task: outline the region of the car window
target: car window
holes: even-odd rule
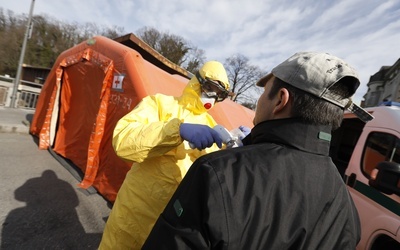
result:
[[[376,167],[379,162],[386,161],[400,163],[400,140],[395,136],[391,134],[387,133],[377,132],[373,132],[368,136],[363,153],[362,162],[362,169],[364,174],[369,178],[371,175],[372,170]]]

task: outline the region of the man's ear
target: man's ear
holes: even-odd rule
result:
[[[273,111],[274,115],[289,115],[290,113],[290,104],[289,99],[290,101],[290,96],[289,92],[286,88],[282,88],[278,91],[277,95],[277,99],[274,110]]]

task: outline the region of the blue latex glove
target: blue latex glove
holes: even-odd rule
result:
[[[246,137],[249,133],[250,135],[251,129],[249,127],[243,126],[239,126],[239,128],[242,132],[244,135],[244,137],[242,138],[238,138],[240,139],[242,140],[245,136]]]
[[[208,126],[206,125],[183,123],[180,126],[180,134],[182,138],[190,143],[196,148],[200,150],[204,149],[208,147],[211,147],[213,143],[216,143],[219,148],[223,147],[222,146],[222,140],[217,132]]]

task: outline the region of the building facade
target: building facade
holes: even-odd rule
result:
[[[381,102],[387,101],[400,102],[400,58],[391,66],[382,66],[378,72],[371,76],[369,81],[367,85],[368,89],[367,93],[364,96],[364,100],[362,103],[362,107],[369,107],[378,106]]]
[[[15,84],[15,79],[8,75],[2,76],[0,74],[0,107],[11,107],[11,101],[13,97],[14,87],[17,85],[17,101],[15,105],[17,108],[21,108],[34,109],[43,85],[51,69],[43,67],[39,67],[23,64],[22,69],[21,78],[19,83]]]

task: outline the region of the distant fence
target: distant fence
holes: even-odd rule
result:
[[[16,108],[35,109],[41,90],[42,84],[40,84],[33,82],[21,80],[18,86]],[[0,76],[0,106],[10,107],[14,86],[14,78],[7,76]]]
[[[7,94],[8,88],[4,87],[5,86],[0,86],[0,106],[4,106],[6,102],[7,98]]]
[[[38,93],[30,92],[21,90],[21,91],[19,94],[17,105],[18,108],[35,109],[39,95]]]

